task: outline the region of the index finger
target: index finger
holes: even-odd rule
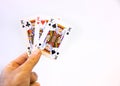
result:
[[[13,70],[17,68],[21,65],[26,61],[28,57],[27,53],[24,53],[9,63],[5,68],[5,69],[9,70]]]

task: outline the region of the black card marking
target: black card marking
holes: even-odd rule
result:
[[[26,26],[28,26],[29,28],[30,24],[29,21],[28,23],[27,21]]]
[[[55,28],[56,28],[56,24],[53,24],[52,27]]]
[[[55,50],[52,50],[52,54],[55,54]]]

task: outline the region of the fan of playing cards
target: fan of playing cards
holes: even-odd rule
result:
[[[34,17],[36,18],[25,19],[21,20],[21,25],[24,30],[26,34],[27,42],[27,51],[29,55],[31,54],[35,47],[36,48],[40,49],[42,50],[42,54],[48,57],[52,58],[57,59],[60,53],[59,50],[59,48],[62,42],[65,38],[65,36],[69,35],[70,31],[71,31],[71,27],[68,26],[62,21],[58,18],[54,18],[38,17]]]

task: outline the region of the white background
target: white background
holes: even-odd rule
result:
[[[56,16],[62,18],[62,19],[73,27],[72,32],[69,38],[67,46],[63,49],[63,51],[57,61],[46,58],[43,55],[39,62],[36,66],[34,70],[38,73],[39,78],[38,80],[41,84],[41,86],[120,86],[120,1],[118,0],[58,0],[4,0],[0,0],[0,70],[8,63],[15,58],[25,51],[26,47],[24,43],[24,38],[21,31],[20,26],[20,19],[34,15],[38,14],[41,15]]]

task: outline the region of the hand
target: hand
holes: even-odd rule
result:
[[[33,67],[36,65],[39,60],[39,59],[41,55],[41,51],[38,49],[36,50],[29,56],[28,57],[27,53],[25,53],[20,56],[16,59],[9,63],[3,70],[0,76],[0,86],[40,86],[40,85],[37,81],[36,83],[37,78],[37,74],[34,72],[32,72]]]

